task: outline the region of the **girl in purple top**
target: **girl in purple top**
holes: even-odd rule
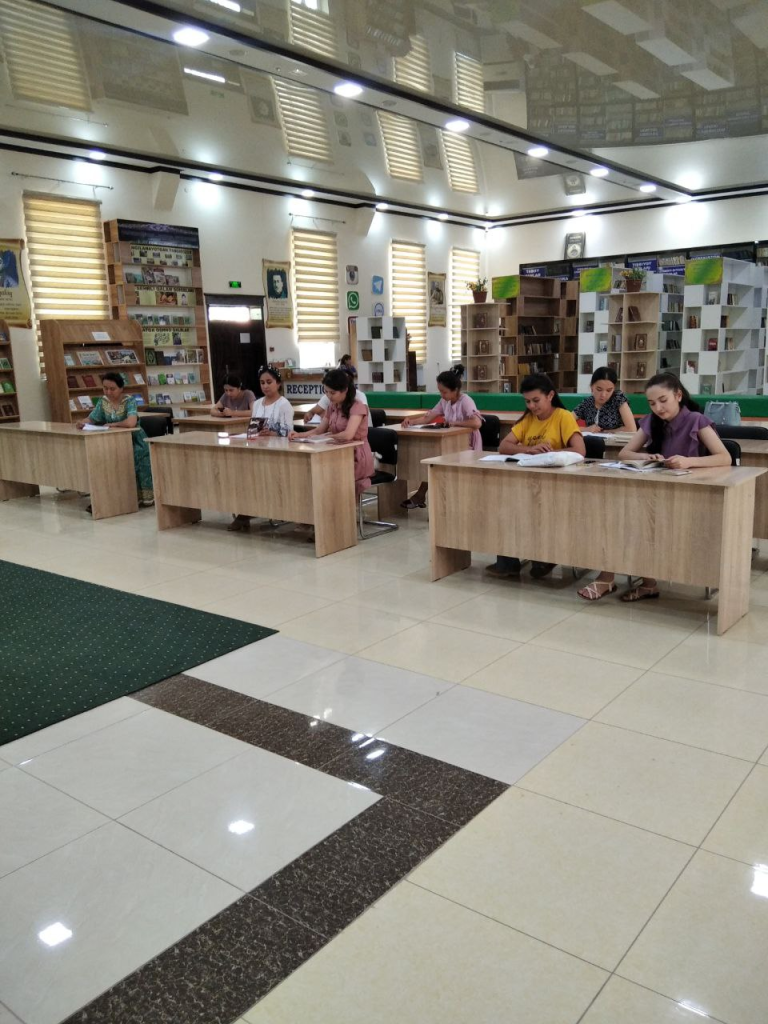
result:
[[[639,428],[632,438],[619,453],[619,460],[643,460],[664,462],[669,469],[692,469],[731,466],[731,457],[714,429],[712,421],[702,414],[686,389],[674,374],[666,372],[652,377],[646,385],[645,390],[651,413],[641,419]],[[595,581],[579,591],[579,595],[588,600],[596,600],[616,590],[613,573],[602,572]],[[621,599],[629,602],[660,597],[655,579],[643,578],[639,585],[629,590]]]
[[[441,398],[433,410],[419,416],[404,419],[402,424],[404,428],[415,425],[432,423],[442,417],[448,425],[473,428],[469,437],[469,448],[478,451],[482,450],[480,431],[482,419],[473,400],[467,395],[461,393],[464,366],[458,363],[452,370],[440,373],[437,378],[437,385]],[[427,507],[425,501],[428,485],[423,481],[416,492],[408,499],[400,504],[402,508],[410,510]]]

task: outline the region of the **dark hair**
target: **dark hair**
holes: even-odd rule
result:
[[[442,372],[436,378],[438,384],[452,391],[460,391],[462,386],[462,379],[466,368],[461,364],[457,364],[450,370]]]
[[[537,373],[526,376],[523,380],[520,386],[520,391],[523,395],[539,389],[545,394],[554,393],[552,404],[554,408],[564,408],[564,405],[552,381],[546,374],[541,373]]]
[[[242,389],[243,387],[243,381],[241,375],[232,373],[229,373],[223,378],[222,387],[226,387],[227,386]]]
[[[351,363],[351,354],[345,354],[340,357],[339,363],[339,368],[343,368],[349,363]]]
[[[681,391],[680,406],[695,412],[700,411],[700,407],[692,398],[690,394],[675,374],[670,372],[662,372],[649,379],[645,386],[646,393],[651,387],[658,386],[670,391]],[[650,454],[661,454],[665,433],[666,425],[664,421],[655,414],[651,413],[650,425],[651,429],[650,443],[647,449]]]
[[[110,381],[118,385],[121,389],[126,387],[127,382],[126,381],[122,374],[114,371],[105,372],[101,377],[102,384],[106,381]]]
[[[326,373],[322,381],[323,386],[338,392],[346,391],[346,396],[341,404],[341,409],[345,418],[349,418],[351,408],[356,398],[356,386],[353,378],[346,370],[337,368]]]
[[[606,366],[601,366],[596,369],[592,375],[590,382],[590,387],[600,381],[608,381],[618,387],[618,378],[616,372],[613,368]]]
[[[282,377],[279,369],[268,363],[260,367],[258,371],[259,384],[262,375],[266,373],[273,377],[277,383],[279,392],[282,393]]]

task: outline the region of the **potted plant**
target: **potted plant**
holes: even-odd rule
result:
[[[484,303],[487,298],[487,279],[485,276],[474,281],[470,281],[466,282],[467,289],[471,291],[473,296],[473,301],[476,303]]]
[[[645,271],[639,268],[626,268],[621,271],[621,276],[625,281],[625,287],[627,292],[640,292],[644,279],[646,275]]]

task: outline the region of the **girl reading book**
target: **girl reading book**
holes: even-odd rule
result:
[[[591,396],[579,403],[572,411],[575,418],[584,422],[586,431],[592,433],[620,430],[634,432],[636,428],[635,422],[625,395],[618,388],[618,380],[616,372],[610,367],[603,366],[596,369],[592,375],[590,383]]]
[[[440,373],[436,380],[441,399],[429,412],[402,420],[402,425],[405,429],[410,426],[431,424],[441,418],[452,426],[468,427],[472,429],[468,445],[471,450],[482,451],[482,442],[480,434],[482,419],[473,400],[466,394],[462,394],[463,365],[457,364],[451,370]],[[410,510],[426,507],[427,482],[422,482],[416,492],[408,499],[401,503],[401,507]]]
[[[674,373],[664,372],[651,378],[646,385],[645,392],[651,412],[641,419],[639,428],[620,452],[618,459],[662,462],[671,469],[689,469],[731,466],[731,458],[715,430],[712,421],[702,414],[686,389]],[[598,600],[616,590],[613,573],[601,572],[595,581],[578,591],[580,597],[591,601]],[[655,579],[643,578],[640,583],[621,596],[621,600],[631,602],[659,597]]]
[[[584,442],[574,415],[566,410],[550,378],[544,374],[534,374],[523,378],[520,389],[526,404],[526,412],[500,444],[499,453],[508,455],[521,454],[537,454],[568,449],[584,455],[586,451]],[[521,568],[520,558],[498,555],[496,562],[486,568],[486,572],[493,576],[502,578],[520,574]],[[538,579],[547,576],[555,567],[554,563],[532,562],[531,576]]]

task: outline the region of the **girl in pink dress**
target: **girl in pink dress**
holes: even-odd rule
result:
[[[331,404],[325,413],[321,422],[314,430],[302,433],[290,432],[289,439],[300,440],[327,433],[333,436],[329,439],[337,444],[352,441],[363,441],[354,450],[354,468],[356,495],[360,494],[370,486],[374,467],[373,455],[367,439],[368,423],[368,411],[366,406],[356,398],[356,387],[353,379],[345,370],[338,369],[327,372],[323,380],[323,386]]]
[[[429,424],[441,417],[451,426],[469,427],[473,430],[469,438],[469,449],[477,451],[483,450],[480,429],[482,419],[473,400],[467,395],[461,393],[464,365],[458,364],[451,370],[440,373],[437,378],[437,385],[441,398],[433,410],[419,416],[404,419],[402,424],[403,428],[420,424]],[[425,500],[428,487],[427,482],[422,482],[416,492],[408,499],[401,503],[401,507],[410,510],[427,507]]]

